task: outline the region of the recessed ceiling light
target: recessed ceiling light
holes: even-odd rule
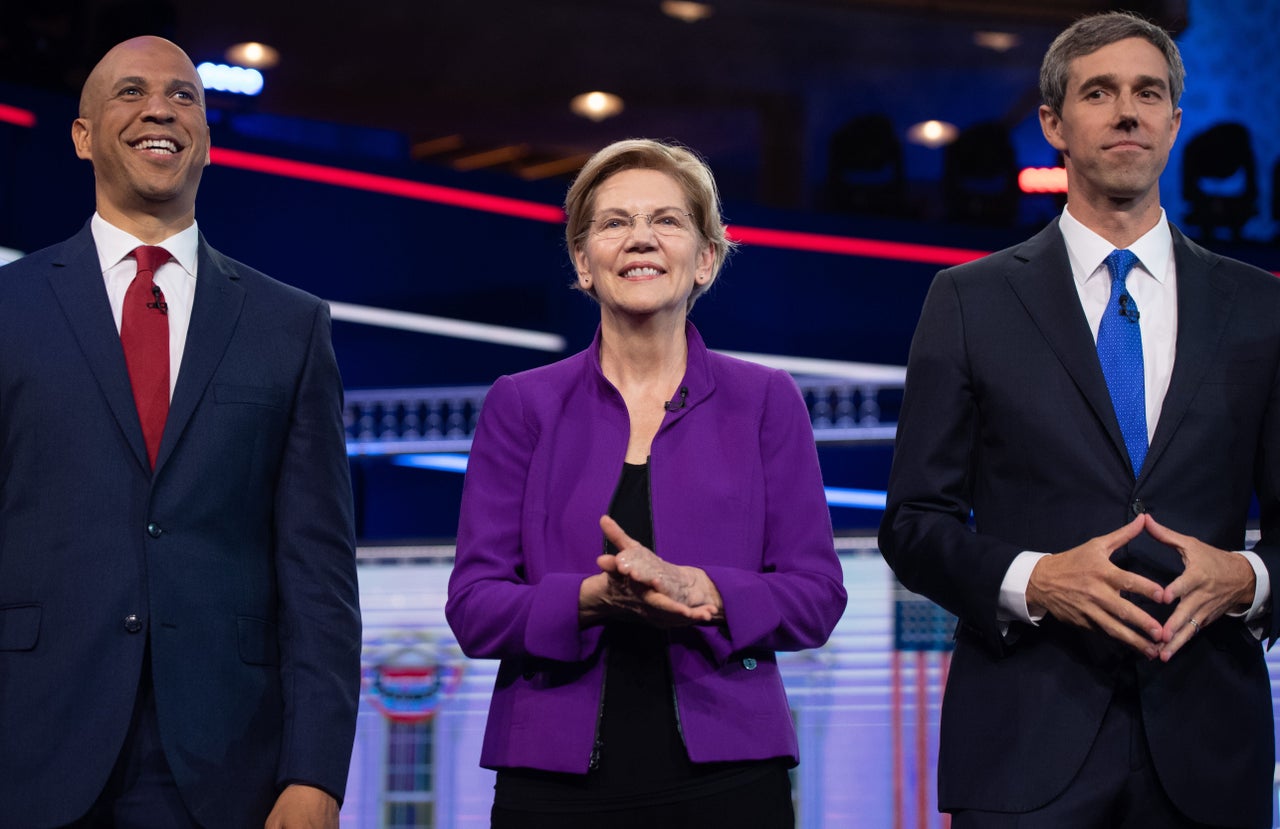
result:
[[[710,4],[688,0],[663,0],[660,5],[662,12],[670,17],[678,19],[688,23],[693,23],[708,18],[714,13],[714,9]]]
[[[259,69],[270,69],[277,65],[280,59],[279,52],[271,46],[258,42],[244,42],[235,44],[228,48],[226,52],[226,58],[230,63],[242,66]]]
[[[574,97],[570,103],[571,112],[594,121],[598,122],[617,115],[622,112],[624,107],[622,99],[615,94],[599,91],[592,91]]]
[[[1000,53],[1005,52],[1019,45],[1021,41],[1020,37],[1014,33],[995,31],[976,31],[973,38],[975,45]]]
[[[958,128],[953,124],[938,120],[928,120],[916,124],[910,127],[907,132],[907,140],[913,143],[925,146],[932,149],[940,147],[950,143],[955,140],[958,134]]]

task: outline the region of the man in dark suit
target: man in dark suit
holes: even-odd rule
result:
[[[7,827],[336,827],[354,736],[361,644],[349,476],[341,417],[341,391],[325,304],[217,253],[194,226],[194,202],[210,146],[200,79],[186,54],[169,41],[148,37],[126,41],[109,51],[86,81],[72,136],[77,154],[94,165],[97,212],[80,234],[0,269],[0,784],[0,825]]]
[[[934,600],[960,618],[944,702],[939,764],[939,805],[961,827],[1270,827],[1274,742],[1269,680],[1260,640],[1277,637],[1270,585],[1280,561],[1280,283],[1272,275],[1195,246],[1165,220],[1157,184],[1180,126],[1183,69],[1177,47],[1163,30],[1127,13],[1109,13],[1077,21],[1050,46],[1041,71],[1043,133],[1066,160],[1067,208],[1048,228],[1021,245],[939,274],[929,292],[912,347],[880,547],[904,585]],[[1245,552],[1246,519],[1255,493],[1261,508],[1261,542]]]

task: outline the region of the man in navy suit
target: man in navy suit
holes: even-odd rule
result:
[[[0,825],[7,827],[336,827],[352,749],[359,678],[360,627],[350,486],[341,418],[341,390],[325,304],[217,253],[200,236],[193,217],[197,188],[210,152],[201,81],[186,54],[169,41],[144,36],[110,49],[86,81],[72,136],[77,154],[94,165],[97,211],[80,234],[0,269],[0,786]]]
[[[1271,694],[1262,646],[1280,632],[1271,609],[1271,583],[1280,561],[1280,283],[1261,270],[1213,254],[1191,242],[1165,219],[1157,183],[1179,130],[1184,69],[1176,46],[1164,30],[1129,14],[1110,13],[1078,20],[1050,46],[1041,71],[1043,133],[1064,158],[1068,181],[1067,208],[1048,228],[1021,245],[939,274],[927,296],[911,352],[880,547],[901,582],[959,616],[956,647],[943,704],[938,805],[953,815],[953,827],[1270,827],[1274,745]],[[1246,522],[1254,495],[1260,505],[1261,541],[1245,551]]]

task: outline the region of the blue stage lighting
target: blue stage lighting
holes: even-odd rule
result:
[[[204,62],[196,68],[205,88],[217,91],[254,96],[259,95],[264,87],[264,79],[261,73],[256,69]]]

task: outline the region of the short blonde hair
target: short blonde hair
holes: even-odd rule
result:
[[[710,169],[698,155],[682,145],[646,139],[628,139],[611,144],[594,154],[581,169],[566,195],[564,207],[567,216],[566,241],[571,260],[587,236],[595,207],[595,195],[601,185],[613,175],[630,169],[650,169],[665,173],[677,182],[689,203],[695,226],[714,254],[711,276],[705,283],[695,285],[689,300],[689,306],[713,284],[729,254],[736,246],[727,236],[717,187]],[[593,288],[586,291],[594,297]]]

